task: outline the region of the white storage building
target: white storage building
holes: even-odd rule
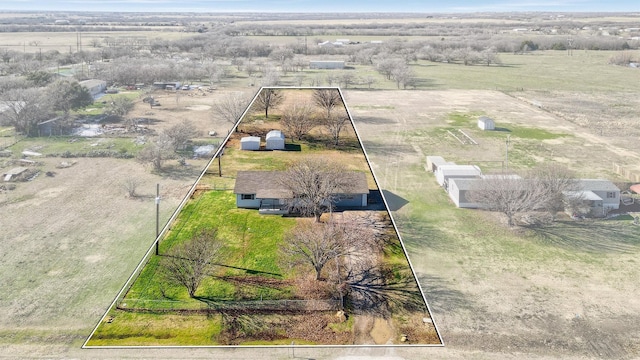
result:
[[[285,150],[285,137],[283,133],[279,130],[272,130],[267,133],[266,138],[266,149],[271,150]]]
[[[438,184],[446,189],[448,188],[448,179],[453,178],[478,178],[482,175],[481,171],[479,167],[475,165],[443,165],[438,167],[435,173]]]
[[[260,149],[261,139],[262,138],[254,136],[250,136],[248,137],[243,137],[241,140],[241,150],[258,150]]]
[[[448,164],[444,158],[440,156],[427,156],[426,159],[426,170],[431,172],[435,172],[439,166],[443,165]]]
[[[481,116],[478,120],[478,127],[483,130],[495,130],[495,124],[494,120],[490,118],[485,116]]]

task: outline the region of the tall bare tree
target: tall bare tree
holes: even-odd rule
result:
[[[172,141],[175,149],[177,150],[183,148],[187,142],[197,135],[197,130],[193,124],[193,123],[188,120],[184,120],[179,123],[174,125],[168,129],[164,132]]]
[[[527,176],[535,186],[540,187],[545,193],[546,202],[541,204],[543,209],[554,215],[558,212],[563,211],[565,206],[566,194],[571,193],[571,202],[580,202],[580,187],[576,179],[576,174],[565,166],[557,164],[544,164],[533,169]]]
[[[285,109],[281,118],[280,123],[289,134],[295,139],[299,140],[311,130],[316,124],[313,114],[313,108],[309,102],[297,102]]]
[[[148,144],[138,153],[137,160],[143,163],[151,163],[155,170],[162,170],[163,163],[167,160],[175,157],[175,150],[174,141],[171,137],[164,133],[161,133],[157,138]]]
[[[204,229],[196,232],[189,241],[171,248],[161,261],[161,266],[165,276],[168,280],[184,286],[187,290],[190,297],[194,297],[197,290],[202,282],[209,274],[211,268],[219,259],[221,255],[222,243],[218,238],[216,229]]]
[[[331,113],[334,108],[343,105],[341,96],[337,89],[315,89],[312,97],[315,104],[319,107],[326,111],[327,117],[331,116]]]
[[[281,249],[287,260],[291,265],[304,264],[310,265],[315,269],[316,280],[322,279],[322,271],[330,261],[344,262],[346,255],[355,259],[366,257],[370,259],[375,243],[373,231],[364,224],[353,222],[341,221],[333,216],[326,223],[308,222],[299,222],[297,226],[285,235],[285,240]],[[337,281],[341,279],[342,275],[329,276]]]
[[[527,174],[525,178],[516,177],[508,175],[500,175],[485,178],[477,182],[467,195],[468,199],[479,204],[486,209],[503,213],[507,218],[509,227],[516,225],[515,216],[526,212],[541,211],[547,211],[553,214],[564,209],[566,199],[569,193],[573,202],[579,202],[580,193],[572,172],[563,167],[555,165],[546,165],[538,168]]]
[[[213,103],[214,116],[225,121],[235,124],[239,121],[249,102],[249,100],[245,93],[239,92],[231,92],[226,94],[220,99]]]
[[[51,111],[51,105],[42,90],[35,88],[22,89],[18,88],[11,91],[7,91],[2,94],[1,99],[6,105],[6,110],[1,114],[3,122],[14,126],[16,132],[29,136],[37,135],[37,124],[48,117]]]
[[[336,113],[337,114],[332,114],[324,119],[323,118],[323,123],[325,127],[330,134],[336,146],[339,144],[339,140],[341,132],[342,132],[343,128],[349,124],[349,119],[346,113],[342,114]]]
[[[282,92],[276,89],[270,88],[263,88],[260,92],[256,98],[253,105],[256,110],[260,111],[264,111],[265,115],[265,119],[269,118],[268,117],[269,110],[278,106],[284,101],[284,96]]]
[[[348,171],[340,164],[331,162],[318,158],[305,158],[289,167],[281,176],[279,180],[280,184],[293,193],[293,197],[291,206],[305,216],[313,216],[316,222],[319,222],[321,215],[333,206],[338,193],[346,193],[354,187],[354,182]]]

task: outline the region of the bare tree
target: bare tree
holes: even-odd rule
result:
[[[508,175],[499,175],[485,178],[477,182],[467,195],[468,199],[489,210],[501,212],[507,217],[509,227],[516,225],[515,219],[516,215],[528,212],[541,211],[546,211],[553,214],[564,209],[567,194],[571,194],[575,201],[579,202],[579,189],[571,171],[563,167],[555,165],[546,165],[534,170],[524,178]]]
[[[345,114],[332,114],[324,119],[323,123],[325,127],[329,132],[336,146],[339,144],[340,133],[345,126],[349,124],[349,117]]]
[[[11,91],[7,91],[2,94],[1,99],[6,105],[6,109],[1,115],[5,123],[14,126],[16,133],[21,133],[27,136],[32,136],[37,135],[37,125],[40,121],[45,120],[50,113],[51,106],[42,90],[36,88],[22,89],[18,88]]]
[[[489,210],[503,213],[507,218],[509,227],[516,226],[515,217],[517,214],[540,209],[548,200],[544,191],[538,186],[533,186],[532,182],[522,178],[506,175],[497,175],[477,181],[467,195],[467,199],[480,204],[480,206]]]
[[[175,157],[175,152],[174,141],[166,133],[161,133],[156,139],[148,144],[138,153],[137,160],[143,163],[152,163],[154,170],[161,170],[164,163],[167,160]]]
[[[283,114],[280,121],[281,124],[288,133],[295,139],[299,140],[311,130],[316,124],[313,114],[313,107],[307,102],[296,103],[284,110]]]
[[[225,121],[235,124],[237,123],[247,107],[249,100],[245,94],[241,92],[232,92],[226,94],[220,99],[213,104],[214,116]]]
[[[347,256],[354,258],[369,258],[374,249],[375,237],[371,229],[360,223],[341,221],[332,216],[326,223],[310,222],[299,222],[297,226],[285,235],[285,241],[281,247],[282,253],[286,256],[286,260],[292,265],[305,264],[311,265],[315,269],[316,280],[322,279],[322,271],[329,262],[343,260]],[[328,276],[338,282],[343,277],[337,274]]]
[[[123,118],[133,109],[134,105],[133,100],[127,97],[121,96],[114,96],[111,100],[106,106],[105,113],[119,118]]]
[[[174,148],[177,150],[183,148],[187,143],[191,139],[197,135],[197,131],[193,123],[188,120],[184,120],[179,123],[174,125],[163,132],[172,140]]]
[[[124,188],[127,192],[127,194],[129,198],[133,198],[137,197],[137,189],[140,184],[140,180],[131,176],[128,176],[123,182],[122,184]]]
[[[183,286],[188,290],[189,296],[193,298],[202,281],[207,277],[212,266],[221,257],[222,244],[217,237],[217,229],[204,229],[196,232],[188,242],[177,245],[169,250],[165,257],[162,258],[161,265],[164,275],[168,280],[174,282]]]
[[[337,194],[342,193],[348,193],[355,183],[350,174],[342,165],[317,158],[305,158],[289,167],[281,176],[279,180],[280,184],[292,192],[293,198],[291,201],[291,206],[305,216],[313,216],[316,222],[319,222],[321,215],[326,211],[331,208],[337,199]]]
[[[269,118],[268,117],[269,110],[278,106],[283,102],[284,96],[282,92],[276,89],[268,88],[264,88],[256,98],[253,105],[254,108],[259,111],[264,111],[265,115],[265,119]]]
[[[354,244],[350,244],[348,240],[350,240],[343,226],[334,222],[323,223],[301,222],[291,231],[285,235],[285,240],[281,249],[288,262],[293,265],[304,264],[311,265],[315,271],[317,280],[322,280],[322,271],[327,263],[340,257],[347,255]]]
[[[556,164],[546,164],[534,168],[527,176],[532,184],[540,188],[546,193],[544,197],[546,201],[540,205],[545,210],[554,215],[558,212],[563,211],[565,207],[566,194],[571,194],[572,202],[579,202],[580,196],[580,188],[574,172],[570,170],[565,166]]]
[[[313,93],[312,97],[315,104],[319,107],[326,111],[328,117],[330,116],[332,111],[335,107],[343,105],[342,99],[338,90],[336,89],[316,89]]]

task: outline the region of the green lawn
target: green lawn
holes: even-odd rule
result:
[[[230,191],[208,191],[194,197],[184,208],[168,234],[161,243],[159,256],[152,257],[147,265],[133,285],[124,301],[135,307],[129,299],[146,299],[142,307],[161,308],[169,306],[197,309],[204,306],[202,300],[210,301],[270,299],[281,299],[290,297],[289,289],[254,285],[241,285],[219,279],[223,276],[263,276],[268,278],[283,279],[289,274],[278,263],[277,250],[286,230],[294,226],[295,219],[260,215],[256,210],[238,209],[235,205],[235,195]],[[224,243],[224,260],[215,268],[215,277],[208,277],[203,283],[196,294],[201,300],[190,299],[185,288],[166,281],[158,270],[158,265],[163,255],[168,253],[171,247],[190,239],[196,231],[205,228],[218,228],[218,236]],[[179,300],[180,304],[169,302]]]

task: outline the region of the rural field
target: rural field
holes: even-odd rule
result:
[[[640,357],[640,269],[640,229],[629,214],[598,221],[574,221],[564,217],[546,227],[509,229],[498,214],[456,208],[424,167],[426,155],[439,155],[452,162],[477,164],[486,172],[500,172],[505,166],[505,146],[509,147],[508,169],[523,170],[540,163],[563,163],[583,178],[609,178],[624,190],[633,182],[614,171],[614,164],[633,174],[640,174],[640,129],[636,123],[640,108],[637,92],[639,70],[607,64],[613,51],[575,51],[572,57],[563,51],[540,51],[527,54],[500,54],[504,66],[469,66],[421,61],[410,64],[420,81],[416,89],[400,90],[368,66],[355,65],[349,71],[362,76],[375,73],[377,81],[370,91],[365,84],[354,84],[342,90],[381,188],[389,193],[390,205],[445,347],[369,347],[349,348],[275,347],[267,349],[207,348],[88,349],[80,348],[155,239],[155,184],[161,187],[160,223],[164,225],[207,164],[207,159],[187,159],[187,167],[171,161],[158,173],[131,159],[59,157],[62,150],[117,149],[125,153],[138,151],[133,139],[102,137],[73,140],[40,138],[23,140],[11,147],[14,151],[33,150],[45,155],[35,160],[42,173],[32,181],[19,183],[15,190],[0,192],[0,358],[93,359],[131,358],[201,359],[361,359],[461,359],[631,359]],[[256,92],[239,72],[219,85],[216,91],[199,96],[158,93],[156,98],[163,105],[152,109],[138,100],[130,116],[145,119],[151,129],[161,130],[189,118],[199,131],[198,143],[218,143],[233,125],[212,116],[212,105],[229,91]],[[0,38],[0,46],[25,47],[51,46],[62,51],[76,45],[76,33],[41,35],[58,36],[34,45],[33,38]],[[492,117],[500,131],[483,134],[475,124],[479,115]],[[465,130],[479,145],[462,145],[446,131]],[[140,181],[136,198],[128,198],[123,184],[130,176]],[[328,72],[304,70],[305,86]],[[296,84],[292,72],[279,81],[284,85]],[[0,145],[12,141],[4,129],[0,129]],[[626,209],[635,216],[640,210],[635,207]],[[170,38],[180,33],[161,33]],[[284,43],[299,39],[279,39]],[[206,135],[216,130],[216,138]]]
[[[579,223],[564,221],[540,231],[511,231],[491,214],[454,208],[423,165],[426,154],[437,154],[456,161],[502,160],[503,140],[488,138],[473,129],[473,113],[490,114],[501,127],[513,129],[511,166],[523,167],[535,160],[553,161],[561,148],[563,156],[591,166],[583,169],[585,176],[613,176],[608,168],[611,161],[624,162],[627,153],[636,153],[638,149],[608,148],[615,139],[603,138],[532,105],[499,92],[466,90],[462,91],[346,91],[346,99],[382,188],[394,193],[392,207],[401,232],[445,343],[445,348],[269,349],[268,358],[335,358],[364,355],[376,357],[417,359],[427,357],[450,359],[463,357],[486,358],[629,358],[638,357],[640,303],[632,296],[638,293],[637,257],[640,250],[640,239],[629,218]],[[83,350],[79,347],[153,240],[153,184],[157,179],[135,163],[119,160],[80,161],[72,168],[57,171],[59,175],[29,183],[22,196],[3,203],[2,229],[4,253],[2,274],[19,292],[3,293],[2,312],[11,316],[3,317],[1,352],[5,357],[116,358],[244,358],[265,350],[228,349]],[[164,219],[196,176],[196,172],[164,182]],[[128,200],[117,184],[124,172],[146,177],[147,198]],[[443,134],[438,128],[458,126],[469,130],[480,144],[469,149]],[[527,139],[521,128],[535,125],[537,135],[550,133],[563,135],[545,140]],[[88,187],[92,196],[77,196]],[[29,204],[38,204],[38,216]]]

